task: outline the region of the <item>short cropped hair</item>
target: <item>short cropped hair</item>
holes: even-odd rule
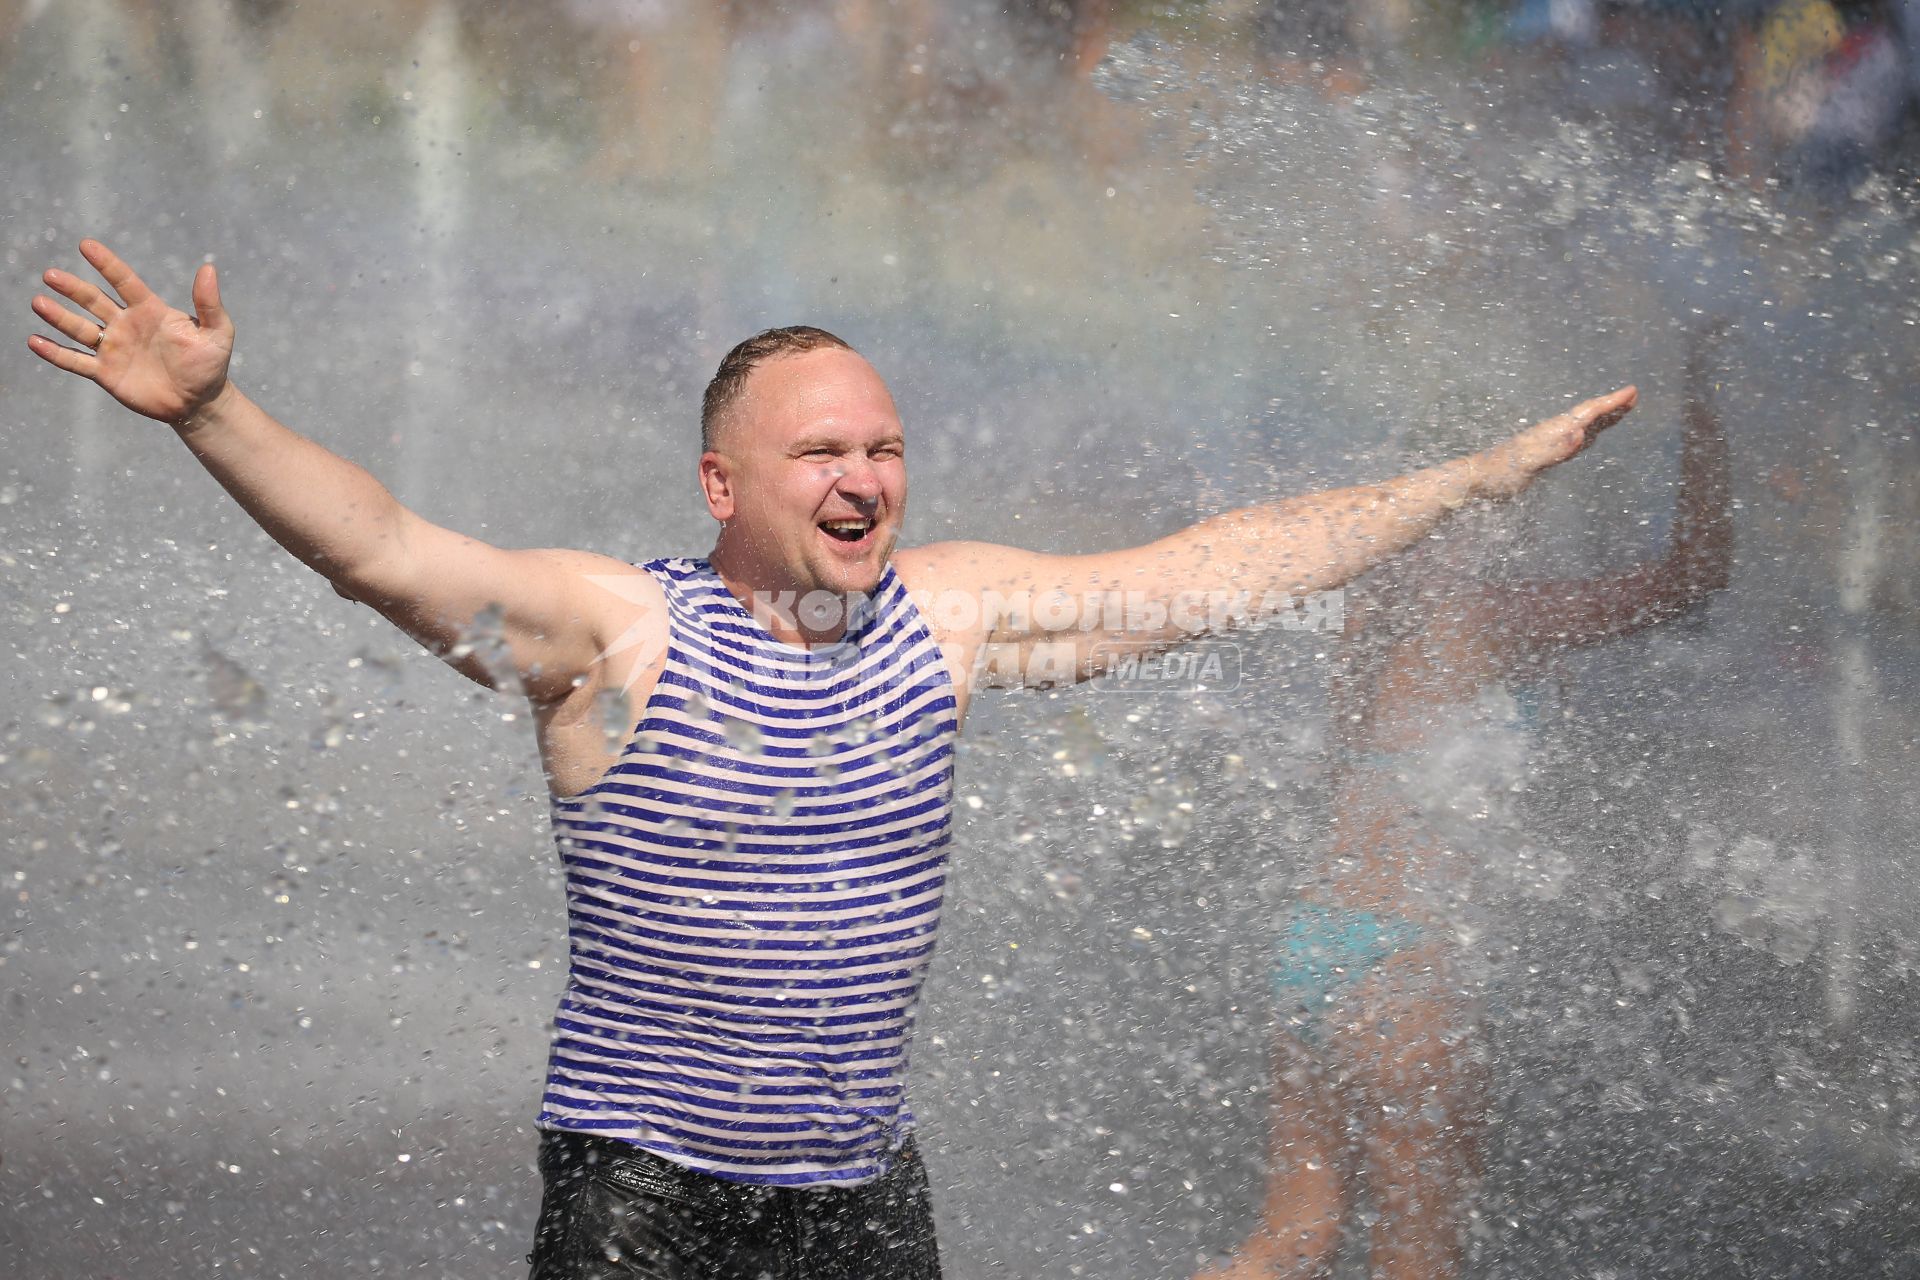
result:
[[[703,395],[701,424],[703,452],[712,449],[724,416],[740,397],[751,372],[761,364],[777,356],[803,353],[829,347],[854,351],[850,344],[825,330],[812,326],[798,325],[765,330],[737,344],[724,357]]]

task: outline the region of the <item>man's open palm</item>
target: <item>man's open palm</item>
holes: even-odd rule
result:
[[[187,419],[225,389],[235,327],[220,303],[217,276],[211,264],[201,266],[192,285],[195,316],[169,307],[118,257],[96,240],[82,241],[79,251],[110,285],[119,299],[87,281],[55,268],[44,273],[45,284],[77,306],[84,314],[43,295],[33,298],[33,310],[45,323],[83,348],[78,351],[38,335],[29,338],[29,349],[55,366],[94,381],[128,409],[174,425]]]

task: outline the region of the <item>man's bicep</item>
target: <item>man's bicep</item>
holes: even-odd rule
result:
[[[1039,683],[1054,684],[1098,675],[1105,659],[1127,651],[1162,647],[1185,634],[1175,625],[1179,578],[1164,544],[1088,555],[1054,555],[989,544],[953,543],[924,548],[903,556],[902,571],[922,608],[945,634],[966,633],[996,662],[1011,655],[1022,671],[1041,663],[1048,672]]]
[[[1096,592],[1103,556],[1068,556],[1044,554],[996,544],[955,542],[914,549],[895,558],[898,569],[921,609],[946,631],[966,631],[995,643],[1020,643],[1037,634],[1075,629],[1082,598]]]
[[[410,522],[398,553],[369,573],[353,594],[379,611],[405,633],[473,679],[491,689],[518,686],[530,693],[559,692],[590,667],[602,651],[604,622],[620,601],[614,586],[644,573],[619,561],[585,552],[547,549],[508,550],[423,521]]]

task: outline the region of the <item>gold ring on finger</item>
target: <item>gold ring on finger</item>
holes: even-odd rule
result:
[[[98,331],[91,345],[96,351],[103,345],[106,334],[106,330],[103,325]]]

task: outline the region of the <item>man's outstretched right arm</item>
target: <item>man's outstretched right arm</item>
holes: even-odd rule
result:
[[[328,579],[341,595],[365,602],[464,673],[493,688],[516,680],[535,699],[558,699],[597,661],[610,627],[625,628],[633,619],[605,617],[621,600],[588,584],[588,575],[634,573],[622,563],[580,551],[504,550],[433,525],[408,510],[371,474],[275,421],[226,379],[234,326],[221,306],[213,267],[203,265],[193,282],[194,316],[169,308],[124,263],[98,242],[85,241],[80,251],[113,287],[118,299],[69,272],[48,271],[45,283],[80,308],[78,312],[43,296],[34,299],[35,314],[78,347],[33,337],[29,347],[49,363],[95,382],[131,410],[169,424],[210,473],[279,544]],[[489,637],[474,637],[475,620],[494,610]]]
[[[632,572],[629,567],[586,552],[559,550],[505,550],[426,521],[404,506],[371,473],[278,423],[229,383],[217,399],[176,427],[181,440],[256,522],[289,552],[329,580],[337,594],[367,604],[467,676],[493,689],[516,680],[530,695],[547,700],[563,696],[601,651],[599,619],[583,615],[582,607],[602,603],[577,590],[589,574]]]

